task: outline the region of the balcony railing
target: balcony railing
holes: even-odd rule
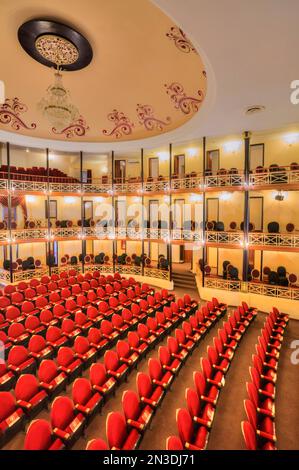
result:
[[[292,300],[299,300],[299,288],[291,287],[284,287],[273,285],[265,284],[261,282],[245,282],[237,280],[226,280],[221,278],[213,277],[205,277],[204,285],[208,288],[224,290],[231,291],[240,291],[254,294],[287,299]]]
[[[280,171],[275,171],[259,173],[250,174],[249,179],[249,184],[253,186],[274,185],[299,184],[299,171],[287,169]]]
[[[295,248],[299,248],[299,234],[293,233],[283,233],[279,234],[265,233],[255,233],[251,232],[249,235],[249,245],[254,246],[267,246],[276,247]]]
[[[241,246],[243,245],[244,237],[244,233],[242,232],[225,232],[207,231],[206,234],[206,243],[223,244],[236,245]]]
[[[242,281],[236,280],[227,280],[215,277],[205,277],[205,281],[204,283],[205,287],[209,288],[225,290],[232,291],[240,291],[244,289],[244,284]]]
[[[236,187],[244,185],[245,179],[243,174],[239,173],[235,174],[231,174],[213,175],[205,176],[204,180],[204,184],[206,188],[221,187],[225,186],[228,187],[232,187],[236,186]]]
[[[49,268],[45,266],[33,270],[17,271],[13,272],[13,282],[19,282],[25,280],[29,280],[33,278],[39,278],[43,275],[49,274]],[[128,265],[117,265],[115,270],[121,274],[142,276],[142,268],[138,266]],[[169,272],[153,268],[148,268],[144,267],[144,276],[158,279],[169,280]],[[92,264],[84,265],[84,272],[91,272],[98,271],[105,274],[113,273],[113,266],[110,264],[97,265]],[[51,267],[51,273],[59,274],[64,271],[68,271],[70,269],[75,269],[78,273],[82,272],[82,265],[63,265],[65,266]],[[10,272],[0,268],[0,280],[6,283],[10,283]]]

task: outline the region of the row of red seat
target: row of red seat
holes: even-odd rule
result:
[[[89,343],[88,338],[81,336],[77,336],[75,340],[75,351],[64,345],[67,338],[61,334],[60,328],[54,326],[50,326],[51,332],[60,333],[59,337],[52,338],[51,344],[46,344],[45,351],[48,353],[55,349],[58,349],[57,360],[57,365],[53,361],[43,360],[38,371],[38,376],[40,380],[40,387],[52,398],[56,392],[61,390],[66,381],[70,382],[81,373],[82,367],[87,365],[93,360],[95,355],[94,350],[102,352],[109,339],[109,347],[118,339],[120,331],[112,331],[112,325],[108,320],[103,320],[100,326],[110,327],[109,335],[106,330],[101,336],[101,329],[91,328],[88,333],[93,333],[93,343]],[[111,375],[120,373],[118,369],[122,370],[130,358],[125,356],[130,354],[131,347],[141,347],[140,341],[153,345],[162,335],[155,334],[158,324],[156,320],[151,327],[155,328],[151,332],[145,324],[138,324],[138,333],[132,331],[131,342],[134,346],[127,347],[126,343],[118,343],[117,348],[119,355],[113,351],[106,351],[103,365],[105,376],[108,376],[107,382],[111,381]],[[36,368],[35,358],[29,357],[25,346],[16,346],[11,349],[9,356],[8,363],[9,372],[5,371],[6,383],[9,376],[13,380],[16,375],[23,374],[27,372],[34,372]],[[14,429],[18,430],[23,418],[23,414],[16,421],[12,420],[14,425],[10,425],[8,435],[3,431],[2,440],[4,443],[10,436]],[[7,409],[2,409],[1,424],[5,425],[11,418],[7,413]],[[18,362],[17,367],[10,363],[17,353],[22,355],[22,363]],[[165,317],[162,311],[155,313],[161,321],[165,323]],[[14,401],[13,413],[15,417],[19,408]],[[35,338],[45,339],[41,336],[35,335]],[[190,307],[186,307],[187,312],[191,311]],[[43,355],[39,355],[39,359],[43,359]],[[46,373],[48,368],[49,374]]]
[[[65,446],[70,447],[81,434],[83,429],[101,408],[104,401],[114,390],[116,385],[124,380],[132,368],[136,366],[138,360],[151,348],[185,318],[187,312],[178,312],[165,322],[155,324],[155,328],[149,330],[149,335],[145,338],[140,337],[136,346],[132,348],[133,336],[139,335],[132,331],[128,343],[120,340],[117,344],[117,351],[106,351],[104,361],[109,353],[112,361],[108,364],[93,364],[90,369],[90,380],[81,378],[74,382],[71,399],[59,396],[53,403],[51,411],[51,424],[39,419],[29,427],[25,442],[25,449],[54,449]],[[118,413],[113,413],[108,416],[107,427],[109,446],[113,448],[135,448],[143,431],[147,428],[142,421],[144,419],[148,422],[169,387],[181,364],[192,351],[180,346],[177,338],[168,336],[168,347],[159,347],[159,360],[153,358],[149,359],[149,374],[138,374],[137,381],[140,401],[134,392],[126,392],[124,396],[124,407],[126,419]],[[219,311],[213,307],[214,313],[207,311],[207,317],[202,317],[211,327],[225,311],[224,305]],[[60,419],[60,426],[57,426],[56,411],[59,402],[59,417],[63,416],[63,424]],[[75,432],[71,432],[71,424],[76,421]],[[38,437],[41,433],[45,436],[41,445]],[[187,314],[194,313],[194,309],[189,307]],[[184,320],[183,325],[191,323]],[[198,344],[194,339],[194,345]],[[141,416],[137,416],[140,410]],[[126,429],[128,424],[130,431]],[[102,376],[99,381],[98,375]],[[155,400],[150,398],[154,396]]]
[[[187,388],[186,393],[187,408],[181,408],[176,410],[176,418],[179,437],[175,436],[171,436],[167,438],[166,446],[167,450],[202,450],[206,449],[207,444],[215,413],[220,392],[225,384],[225,378],[235,354],[235,352],[248,328],[257,315],[256,309],[248,309],[247,303],[243,302],[242,307],[239,307],[228,319],[213,340],[214,346],[207,347],[207,357],[200,359],[202,372],[194,372],[193,378],[195,389]]]
[[[250,370],[251,381],[246,384],[247,388],[248,398],[244,402],[244,406],[248,421],[242,421],[241,426],[246,446],[248,450],[276,450],[275,413],[275,391],[276,385],[278,364],[283,337],[289,319],[288,315],[282,314],[274,307],[273,310],[268,317],[258,339],[258,343],[256,346],[256,353],[252,358],[253,364]]]

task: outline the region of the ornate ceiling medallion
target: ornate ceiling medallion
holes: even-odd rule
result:
[[[49,67],[53,67],[59,64],[61,69],[71,71],[82,69],[87,66],[91,62],[93,55],[91,46],[87,39],[80,33],[69,26],[58,22],[44,19],[33,19],[22,24],[18,31],[18,38],[21,45],[26,52],[34,59],[40,63]]]
[[[78,60],[79,56],[78,50],[75,45],[66,39],[57,35],[45,34],[37,38],[35,42],[35,46],[40,55],[45,59],[51,62],[60,66],[68,65],[73,64]]]

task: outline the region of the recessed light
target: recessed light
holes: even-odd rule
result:
[[[254,105],[247,107],[245,113],[246,115],[250,115],[255,114],[257,113],[265,110],[265,106],[261,105]]]

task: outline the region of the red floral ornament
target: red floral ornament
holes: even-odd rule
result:
[[[178,83],[174,82],[169,85],[165,84],[167,92],[175,106],[175,108],[181,110],[185,114],[195,113],[198,111],[203,99],[203,94],[201,90],[197,92],[200,98],[191,97],[186,94],[182,85]]]
[[[192,52],[197,54],[197,52],[190,40],[186,37],[185,33],[178,27],[174,25],[166,35],[169,39],[173,40],[175,45],[181,52],[188,53],[192,53]]]
[[[109,136],[115,136],[116,138],[120,138],[127,135],[131,135],[134,124],[130,120],[123,112],[119,112],[119,111],[115,109],[112,111],[113,112],[108,114],[108,119],[114,123],[114,128],[110,131],[109,131],[105,129],[102,131],[104,135]]]
[[[30,130],[37,128],[36,123],[32,123],[28,125],[21,119],[20,115],[28,111],[28,107],[23,103],[19,102],[19,98],[16,97],[12,99],[7,98],[0,108],[0,122],[6,125],[10,124],[13,130],[19,131],[22,128]]]
[[[75,122],[66,127],[60,131],[59,131],[54,127],[53,126],[52,131],[54,134],[65,135],[66,138],[78,137],[84,136],[89,129],[90,129],[85,120],[81,115]]]
[[[155,131],[153,130],[163,131],[164,127],[170,124],[171,123],[171,119],[170,117],[166,117],[164,121],[155,117],[153,107],[149,105],[144,105],[138,104],[137,107],[137,114],[139,119],[139,123],[145,127],[148,131]]]

